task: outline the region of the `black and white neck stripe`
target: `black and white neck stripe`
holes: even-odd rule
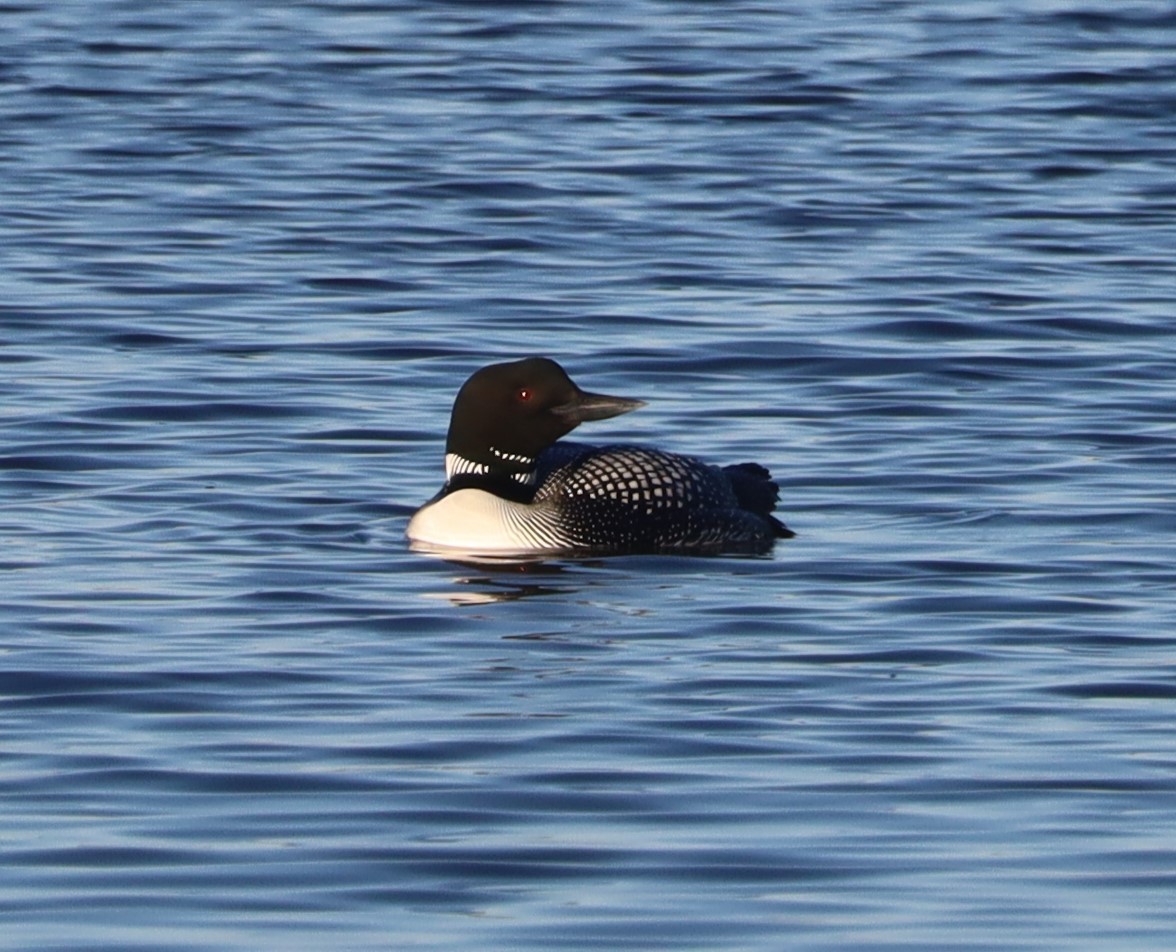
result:
[[[458,454],[448,453],[445,457],[446,480],[450,481],[456,476],[466,474],[489,474],[495,470],[488,464],[475,462],[468,460]],[[531,465],[527,471],[509,473],[510,478],[524,486],[534,486],[537,480],[537,471],[535,467],[535,461],[524,457],[501,453],[491,450],[500,458],[519,463],[527,463]]]

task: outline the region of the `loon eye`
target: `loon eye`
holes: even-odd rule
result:
[[[518,400],[525,403],[531,401],[534,392],[531,388],[523,387],[518,390],[516,395]]]

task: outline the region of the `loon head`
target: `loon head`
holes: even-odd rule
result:
[[[539,454],[582,422],[613,417],[643,407],[643,401],[586,392],[578,387],[559,364],[548,358],[532,357],[517,361],[486,366],[474,373],[460,389],[453,408],[445,453],[473,465],[478,471],[523,474],[534,470]]]

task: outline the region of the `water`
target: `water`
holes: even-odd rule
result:
[[[1168,949],[1176,923],[1176,570],[1172,566],[1176,269],[1176,18],[1165,3],[862,2],[811,5],[654,3],[28,2],[0,8],[0,573],[0,910],[11,949],[1047,949]],[[411,555],[400,537],[409,514],[439,486],[443,433],[455,388],[480,363],[532,353],[557,356],[585,387],[649,400],[642,412],[582,429],[579,437],[646,442],[724,462],[759,459],[778,473],[791,539],[764,559],[623,558],[493,570]]]

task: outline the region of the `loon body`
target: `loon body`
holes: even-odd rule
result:
[[[766,552],[777,539],[794,535],[771,514],[779,492],[767,469],[751,462],[719,468],[696,459],[649,448],[623,445],[591,446],[558,440],[582,422],[616,416],[645,405],[640,401],[585,392],[575,385],[557,363],[544,357],[482,367],[463,385],[456,398],[446,441],[446,485],[408,522],[407,537],[417,545],[485,554],[578,551],[595,553],[710,552]]]

